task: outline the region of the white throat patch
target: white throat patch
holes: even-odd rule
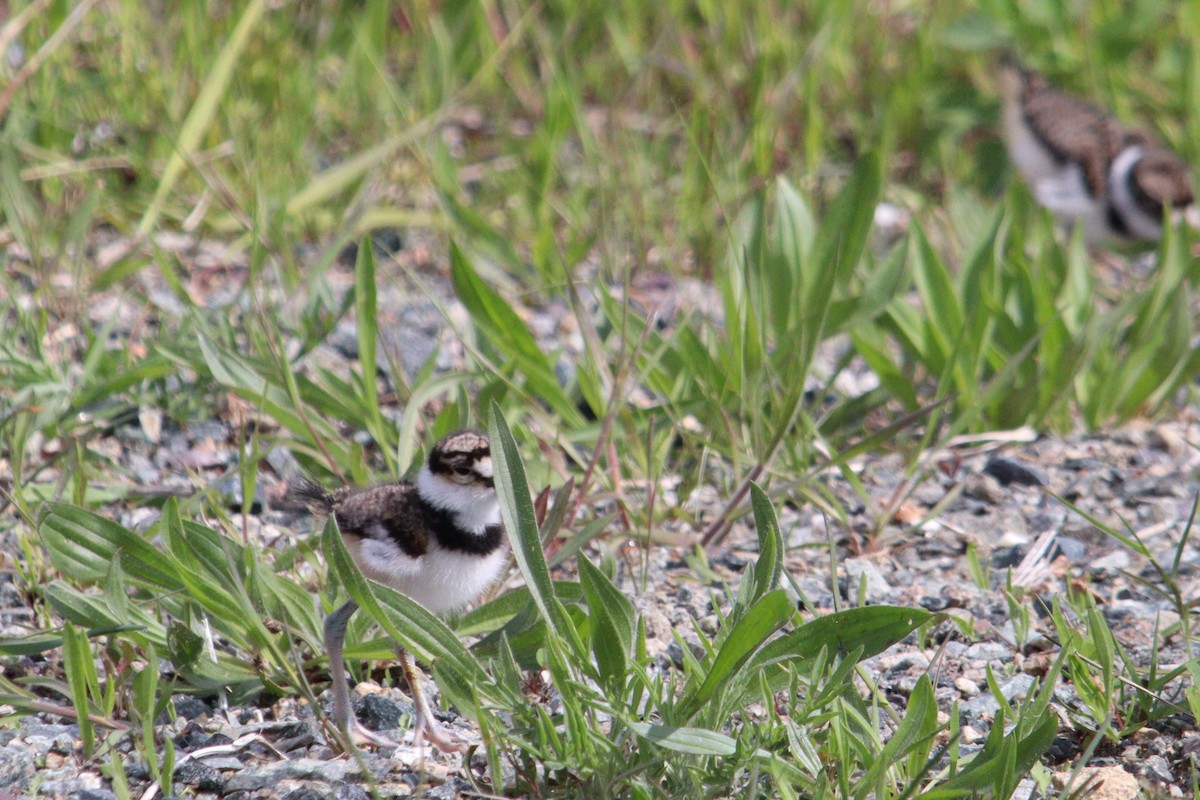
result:
[[[501,523],[497,494],[493,488],[479,485],[461,485],[434,475],[426,465],[417,476],[417,488],[420,495],[426,502],[451,514],[462,529],[476,535],[482,535],[487,527]]]

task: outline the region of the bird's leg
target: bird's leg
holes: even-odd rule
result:
[[[343,658],[343,648],[346,631],[350,619],[358,607],[356,601],[348,601],[325,619],[324,626],[325,641],[330,661],[330,673],[333,695],[333,716],[336,727],[343,732],[347,731],[352,714]]]
[[[343,650],[345,636],[350,618],[358,608],[357,602],[350,600],[327,617],[324,623],[325,642],[330,660],[330,673],[333,695],[333,720],[338,733],[347,737],[347,743],[352,746],[358,744],[371,744],[384,747],[399,747],[398,743],[362,728],[354,717],[346,677]]]
[[[397,654],[412,697],[414,708],[414,743],[420,744],[422,737],[443,752],[465,752],[468,746],[438,725],[421,687],[420,676],[410,654],[402,648],[397,648]]]

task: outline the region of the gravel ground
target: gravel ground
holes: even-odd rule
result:
[[[1173,420],[1129,425],[1103,434],[1043,437],[1024,431],[977,437],[926,453],[915,471],[898,455],[870,455],[853,464],[867,498],[834,472],[820,478],[850,516],[843,525],[775,484],[780,522],[789,550],[786,562],[805,608],[817,614],[860,601],[918,606],[969,620],[973,635],[945,622],[924,650],[915,637],[868,661],[865,666],[888,694],[906,698],[920,675],[933,671],[940,709],[960,703],[965,747],[980,746],[998,709],[985,682],[990,667],[1006,697],[1021,697],[1045,671],[1055,651],[1053,624],[1045,615],[1053,598],[1070,590],[1090,592],[1124,650],[1141,667],[1156,657],[1162,671],[1187,660],[1180,635],[1161,635],[1179,621],[1175,607],[1150,587],[1161,584],[1152,564],[1063,504],[1065,500],[1105,525],[1136,532],[1160,566],[1180,560],[1176,579],[1184,601],[1200,597],[1200,548],[1186,538],[1200,467],[1200,422],[1190,413]],[[133,795],[255,799],[367,798],[368,786],[357,762],[335,754],[312,707],[295,698],[264,708],[228,708],[204,699],[179,696],[176,722],[162,720],[178,754],[174,787],[152,793],[149,772],[129,758]],[[153,414],[120,426],[91,445],[114,458],[143,487],[190,493],[198,475],[240,507],[235,473],[237,416],[254,413],[233,401],[217,418],[147,436]],[[413,276],[436,296],[451,298],[448,279],[436,265],[431,243],[409,239],[395,257],[410,278],[390,275],[380,286],[381,371],[414,370],[436,350],[440,369],[454,369],[465,356],[439,309],[409,282]],[[79,729],[68,719],[45,713],[0,725],[0,800],[22,796],[115,798],[109,782],[79,751]],[[485,767],[479,755],[466,759],[415,748],[404,725],[412,708],[405,693],[368,682],[356,688],[356,709],[363,724],[403,744],[399,748],[365,753],[365,764],[384,795],[442,798],[462,797]],[[682,558],[687,548],[621,546],[622,584],[646,619],[651,655],[678,664],[683,657],[671,631],[716,627],[713,604],[724,596],[718,584],[701,580]],[[1091,760],[1120,797],[1133,797],[1137,781],[1179,798],[1195,767],[1200,738],[1179,686],[1173,687],[1180,710],[1114,747],[1103,744]],[[196,263],[188,289],[201,304],[238,310],[236,288],[246,266],[217,248],[180,237],[158,243]],[[301,536],[311,523],[279,504],[291,460],[281,451],[267,460],[276,474],[264,474],[252,529],[265,539]],[[14,576],[21,566],[17,527],[0,525],[0,636],[25,635],[36,621]],[[719,306],[705,284],[653,275],[634,283],[635,302],[660,310],[669,325],[680,308],[706,313]],[[538,336],[565,351],[563,370],[583,344],[564,305],[519,309]],[[712,562],[714,573],[733,584],[755,557],[753,531],[742,518]],[[147,310],[112,294],[94,298],[93,321],[117,319],[116,340],[135,341]],[[694,542],[722,500],[704,489],[677,501],[693,512],[694,528],[677,521],[667,533]],[[354,323],[346,321],[312,359],[340,369],[357,356]],[[1027,628],[1014,628],[1003,589],[1011,573],[1013,584],[1035,599]],[[1045,760],[1052,768],[1064,767],[1086,743],[1066,725]],[[163,326],[181,311],[171,293],[150,284],[142,286]],[[157,512],[127,503],[104,511],[129,527],[147,525]],[[41,673],[39,658],[21,657],[2,662],[8,679]],[[1056,697],[1065,718],[1081,702],[1065,681]],[[450,713],[444,722],[463,738],[476,736],[470,723]],[[347,263],[330,275],[335,291],[348,287],[354,273]],[[449,302],[450,322],[466,325],[462,308]],[[843,379],[868,385],[872,376],[860,370]],[[830,548],[837,556],[837,576],[830,575]],[[127,738],[117,751],[132,753]]]

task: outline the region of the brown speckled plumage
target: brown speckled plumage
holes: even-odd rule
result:
[[[1082,166],[1089,190],[1095,196],[1103,195],[1105,187],[1108,164],[1121,145],[1124,134],[1114,119],[1097,106],[1080,98],[1055,90],[1042,75],[1022,70],[1024,85],[1020,102],[1022,112],[1031,130],[1060,162],[1077,162]]]
[[[1165,211],[1183,210],[1195,201],[1190,166],[1145,130],[1128,127],[1094,103],[1055,89],[1043,75],[1023,68],[1010,56],[1000,59],[999,86],[1005,103],[1004,124],[1010,156],[1040,203],[1065,220],[1082,223],[1092,242],[1114,238],[1158,240]]]
[[[342,534],[352,536],[386,538],[395,543],[408,557],[417,558],[428,552],[430,540],[435,537],[444,548],[469,552],[488,553],[500,544],[503,533],[499,525],[482,537],[466,535],[457,529],[447,511],[432,506],[422,497],[413,483],[404,481],[361,489],[343,487],[331,492],[307,478],[300,478],[289,493],[314,511],[333,515]],[[430,452],[428,463],[431,473],[458,483],[473,483],[489,487],[494,486],[491,474],[479,475],[477,465],[484,459],[490,459],[489,442],[483,434],[467,430],[444,437]]]

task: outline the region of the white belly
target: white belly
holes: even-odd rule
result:
[[[461,609],[479,597],[496,579],[507,558],[507,548],[502,546],[485,556],[444,549],[431,542],[429,551],[418,558],[409,557],[391,543],[369,538],[346,537],[348,549],[364,575],[404,594],[435,614],[443,614]]]

